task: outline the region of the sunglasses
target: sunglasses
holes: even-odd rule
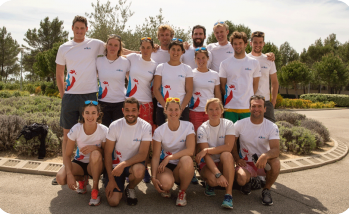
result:
[[[196,52],[202,50],[206,51],[207,49],[204,47],[198,47],[200,48],[196,48],[195,51]]]
[[[250,100],[251,98],[251,100],[254,99],[260,99],[265,100],[265,97],[261,95],[255,95],[251,96]]]
[[[183,42],[183,40],[178,38],[173,38],[172,41],[178,41]]]
[[[180,102],[180,99],[178,98],[174,98],[170,97],[166,99],[166,102],[172,102],[170,101]]]
[[[216,26],[218,24],[224,24],[224,22],[222,21],[218,22],[217,22],[213,25]]]
[[[148,40],[152,40],[152,38],[150,37],[142,37],[141,40],[142,41],[146,39]]]
[[[99,102],[95,101],[88,100],[84,102],[86,104],[84,105],[88,105],[92,104],[96,106],[99,104],[97,103]]]
[[[260,37],[264,37],[265,33],[264,35],[264,32],[256,31],[257,32],[253,32],[252,35],[253,36]]]
[[[121,37],[120,36],[115,34],[112,34],[107,36],[111,38],[114,37],[116,37],[120,39],[121,41]]]

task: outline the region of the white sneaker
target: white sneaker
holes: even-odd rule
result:
[[[170,191],[166,191],[163,193],[161,193],[161,196],[165,198],[170,198],[171,196],[171,192]]]
[[[85,174],[84,179],[83,181],[77,181],[79,182],[79,186],[76,190],[77,193],[80,194],[85,194],[87,191],[86,186],[87,186],[89,182],[88,181],[88,175],[86,175]]]
[[[91,198],[89,204],[91,206],[98,206],[100,203],[100,198],[98,190],[94,189],[93,189],[91,193]]]
[[[186,193],[183,191],[179,190],[178,196],[176,201],[176,205],[179,206],[183,206],[187,205],[186,197]]]

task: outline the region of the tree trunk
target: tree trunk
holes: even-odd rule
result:
[[[330,85],[326,86],[328,87],[328,93],[331,94],[332,92],[331,93],[331,89]]]
[[[297,100],[298,98],[297,85],[298,84],[294,83],[294,87],[296,98]]]
[[[288,96],[288,88],[286,86],[286,93]]]

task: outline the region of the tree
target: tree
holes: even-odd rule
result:
[[[271,52],[274,53],[275,57],[275,63],[277,71],[281,70],[281,55],[277,46],[271,42],[266,42],[263,48],[262,53],[267,53]]]
[[[13,39],[10,33],[7,32],[6,27],[3,27],[0,31],[0,54],[1,76],[1,80],[5,81],[6,83],[9,74],[13,74],[17,72],[18,72],[18,64],[16,67],[16,63],[18,60],[17,55],[18,55],[20,51],[19,49],[19,45],[16,40]]]
[[[290,62],[295,61],[299,59],[299,55],[294,48],[293,49],[287,41],[280,45],[280,47],[279,51],[281,58],[281,65],[283,66],[287,65]]]
[[[303,83],[307,84],[310,82],[311,78],[311,74],[310,69],[306,66],[307,65],[297,60],[298,61],[293,61],[282,67],[278,77],[281,84],[282,83],[287,83],[292,84],[293,88],[294,86],[296,98],[298,98],[297,85],[299,83]]]
[[[251,29],[248,27],[242,24],[236,25],[231,22],[231,21],[228,20],[224,22],[229,26],[229,33],[227,37],[228,40],[228,42],[231,35],[234,31],[243,32],[245,32],[247,36],[247,39],[250,40],[251,34]],[[213,32],[207,37],[207,44],[214,43],[218,42],[217,41]],[[251,48],[245,48],[248,50]]]
[[[344,63],[348,64],[349,62],[349,42],[345,42],[345,43],[340,45],[338,49],[338,54],[340,58],[341,58]]]
[[[341,91],[341,89],[347,85],[349,81],[349,69],[341,59],[337,56],[332,53],[326,54],[328,55],[323,56],[321,61],[314,64],[314,68],[318,77],[322,80],[322,82],[326,83],[328,87],[328,93],[333,93],[336,91]]]

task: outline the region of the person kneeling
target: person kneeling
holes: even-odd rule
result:
[[[231,152],[233,148],[235,140],[235,131],[233,122],[227,119],[220,118],[222,113],[224,112],[222,103],[218,98],[214,98],[207,101],[205,110],[208,115],[209,120],[205,122],[198,128],[197,137],[197,142],[201,150],[196,157],[196,161],[200,168],[200,175],[205,181],[205,196],[215,196],[214,187],[218,186],[225,187],[226,189],[224,200],[221,207],[233,209],[232,189],[234,178],[234,160]],[[205,162],[200,162],[203,157]]]
[[[266,176],[266,182],[262,192],[262,204],[267,205],[272,205],[273,203],[270,192],[270,189],[278,177],[280,170],[280,162],[278,158],[279,154],[279,131],[277,125],[270,121],[264,118],[264,113],[266,112],[265,101],[264,97],[259,95],[255,95],[250,98],[250,110],[251,114],[250,118],[243,119],[236,122],[235,126],[236,140],[239,136],[240,144],[240,152],[234,145],[233,155],[237,165],[235,173],[237,183],[241,186],[241,191],[245,194],[251,194],[251,177]],[[252,159],[258,155],[258,160],[254,163]]]
[[[127,198],[127,205],[136,205],[138,201],[134,189],[143,179],[145,171],[145,167],[144,162],[147,156],[151,139],[152,141],[152,129],[149,123],[138,117],[139,113],[139,102],[134,98],[132,97],[125,100],[122,111],[123,111],[124,117],[111,123],[106,141],[105,150],[105,162],[106,172],[104,178],[105,193],[110,206],[117,206],[122,198],[122,194],[124,190],[125,178],[129,177],[129,183],[125,190],[125,195]]]

